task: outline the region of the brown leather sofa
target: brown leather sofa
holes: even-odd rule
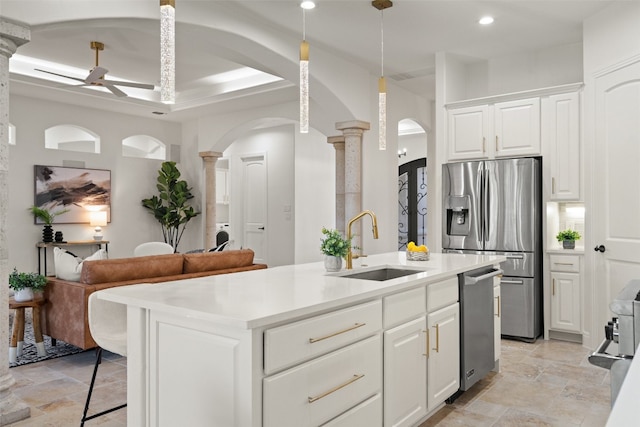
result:
[[[80,281],[76,282],[63,280],[50,276],[44,292],[47,301],[44,310],[43,333],[54,339],[58,339],[83,349],[89,349],[97,346],[91,335],[88,324],[88,298],[91,293],[103,289],[134,284],[162,282],[267,268],[267,264],[253,264],[254,252],[248,249],[215,252],[161,255],[88,261],[83,262]]]

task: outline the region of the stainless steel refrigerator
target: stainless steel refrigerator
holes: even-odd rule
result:
[[[501,281],[501,319],[502,335],[533,342],[542,333],[542,254],[541,158],[519,158],[443,164],[443,252],[506,254],[507,260],[500,265],[504,272]]]

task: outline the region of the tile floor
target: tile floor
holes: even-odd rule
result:
[[[590,365],[586,359],[590,350],[574,343],[539,340],[533,344],[503,339],[501,373],[492,373],[458,398],[453,404],[444,407],[419,427],[472,426],[556,426],[561,427],[586,426],[604,426],[609,410],[610,391],[608,371]],[[87,352],[10,369],[16,381],[13,392],[31,406],[31,418],[12,424],[17,427],[78,426],[81,417],[94,363],[94,351]],[[106,354],[100,369],[94,395],[92,409],[98,411],[124,402],[126,394],[126,359],[112,354]],[[126,410],[121,410],[88,422],[85,426],[121,427],[126,425]]]

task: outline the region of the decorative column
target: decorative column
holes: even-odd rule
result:
[[[344,136],[334,136],[328,138],[327,142],[333,145],[335,150],[335,201],[336,217],[335,221],[336,225],[336,229],[346,235],[345,202],[345,140]]]
[[[6,425],[30,417],[30,408],[13,394],[11,388],[15,381],[9,370],[9,312],[8,303],[9,295],[8,280],[9,274],[8,257],[9,243],[6,236],[8,227],[7,218],[9,198],[8,193],[9,156],[8,141],[9,111],[9,59],[16,51],[18,47],[30,41],[30,28],[25,25],[6,20],[0,17],[0,425]]]
[[[203,160],[205,171],[205,230],[204,247],[205,251],[216,246],[216,165],[217,159],[224,155],[220,152],[207,151],[198,153]]]
[[[370,124],[367,122],[356,120],[336,123],[336,129],[342,131],[345,143],[344,166],[345,171],[344,176],[345,187],[344,194],[344,210],[345,218],[344,229],[346,230],[348,221],[362,211],[362,191],[361,187],[362,167],[362,140],[364,131],[370,129]],[[352,242],[354,246],[362,248],[362,221],[358,221],[352,228],[352,233],[355,237]]]

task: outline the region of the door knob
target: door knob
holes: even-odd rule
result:
[[[606,249],[604,245],[600,245],[598,246],[597,246],[593,249],[597,252],[601,252],[604,253]]]
[[[259,230],[263,230],[266,228],[264,227],[258,227]]]

